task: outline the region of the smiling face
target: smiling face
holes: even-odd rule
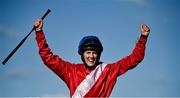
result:
[[[88,67],[94,67],[95,65],[99,60],[99,55],[97,51],[87,50],[83,53],[84,61]]]

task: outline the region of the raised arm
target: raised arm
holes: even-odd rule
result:
[[[69,67],[71,64],[71,63],[64,61],[58,56],[53,54],[51,51],[51,49],[49,48],[47,43],[46,40],[45,36],[42,29],[43,25],[43,20],[41,19],[37,19],[39,20],[35,21],[34,25],[36,33],[36,40],[38,45],[39,51],[39,53],[45,65],[47,65],[47,67],[48,67],[60,77],[67,82],[68,78],[67,74],[68,72]]]
[[[118,61],[115,63],[114,64],[115,68],[119,69],[118,70],[117,75],[120,75],[124,73],[130,69],[132,69],[133,68],[143,60],[145,53],[145,47],[147,40],[147,38],[149,34],[150,30],[148,26],[144,24],[143,23],[140,27],[141,33],[141,35],[137,43],[136,44],[136,45],[131,54]]]

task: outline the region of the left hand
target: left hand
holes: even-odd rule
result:
[[[141,24],[140,30],[141,28],[141,34],[147,36],[148,36],[150,32],[150,28],[145,24]]]

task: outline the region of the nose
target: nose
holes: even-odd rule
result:
[[[92,58],[94,57],[92,51],[89,56]]]

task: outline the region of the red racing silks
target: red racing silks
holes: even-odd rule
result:
[[[49,68],[56,74],[65,82],[68,87],[70,91],[70,96],[73,97],[109,97],[114,86],[116,82],[116,80],[118,76],[123,74],[128,71],[128,70],[133,68],[139,63],[143,60],[145,52],[145,46],[147,39],[146,37],[141,36],[131,54],[111,64],[105,64],[103,63],[97,66],[94,70],[90,70],[83,64],[75,64],[65,61],[58,56],[53,54],[48,46],[46,42],[45,36],[43,32],[36,32],[36,38],[39,50],[39,53],[45,65]]]

